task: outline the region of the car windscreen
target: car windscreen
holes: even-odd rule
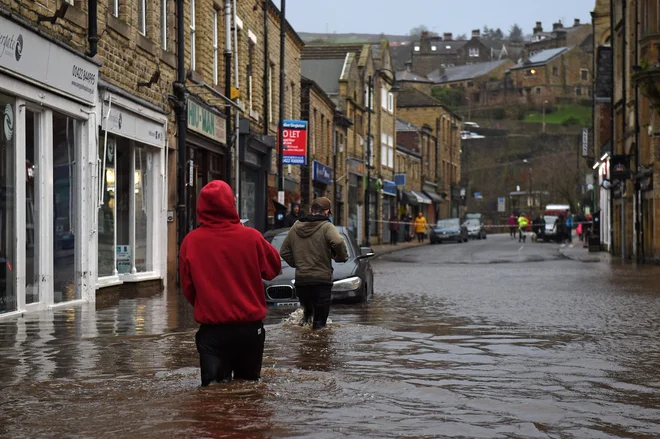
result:
[[[464,223],[469,227],[479,227],[481,224],[480,220],[476,219],[469,219]]]
[[[267,239],[275,249],[279,252],[287,234],[283,233]],[[347,237],[343,233],[339,233],[343,240],[347,248],[349,258],[353,258],[352,249],[349,243]]]
[[[447,219],[445,220],[439,220],[436,225],[436,227],[456,227],[460,226],[459,219]]]
[[[546,223],[546,226],[553,226],[558,217],[556,216],[547,215],[543,217]]]

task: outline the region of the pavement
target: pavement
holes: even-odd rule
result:
[[[376,257],[382,256],[393,252],[397,251],[429,244],[428,240],[424,241],[426,242],[419,243],[415,241],[407,243],[405,242],[394,245],[387,244],[381,245],[376,245],[372,246]]]
[[[612,261],[612,257],[610,253],[604,251],[596,252],[589,252],[588,248],[584,247],[582,242],[575,240],[572,248],[570,245],[564,246],[566,247],[560,246],[559,253],[564,257],[571,260],[587,263],[594,263],[603,262],[608,263]]]

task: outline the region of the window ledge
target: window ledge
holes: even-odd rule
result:
[[[138,32],[137,41],[137,46],[146,52],[154,56],[158,55],[157,54],[157,48],[155,43],[145,36]]]
[[[109,12],[108,11],[106,19],[107,26],[120,35],[127,39],[130,39],[130,26],[122,21],[122,20],[116,17]]]
[[[115,286],[123,284],[123,283],[122,279],[121,281],[118,276],[108,276],[110,277],[105,277],[99,278],[96,285],[96,290],[108,287]]]
[[[161,52],[160,59],[168,65],[174,69],[176,68],[176,61],[177,63],[176,55],[172,52],[161,50]]]
[[[204,82],[204,78],[203,75],[195,70],[190,71],[189,69],[190,75],[190,79],[195,82],[199,83],[203,83]]]
[[[79,7],[69,7],[66,12],[64,18],[69,21],[73,23],[79,27],[85,29],[87,28],[87,14]]]
[[[149,281],[162,279],[161,275],[155,272],[140,272],[142,273],[120,275],[119,277],[122,281],[126,283],[137,282]]]

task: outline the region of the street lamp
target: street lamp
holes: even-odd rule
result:
[[[526,159],[523,160],[524,163],[529,164],[529,189],[530,211],[533,209],[534,203],[535,205],[532,190],[532,169],[531,162]],[[531,216],[531,211],[530,214]]]
[[[545,115],[546,113],[545,106],[548,102],[549,101],[545,100],[542,105],[542,131],[544,134],[546,130],[546,126]]]
[[[366,232],[366,235],[363,241],[365,246],[370,246],[370,186],[371,182],[372,140],[371,124],[373,108],[372,102],[373,100],[373,88],[374,76],[375,76],[383,72],[388,72],[392,74],[393,82],[396,80],[396,74],[390,69],[384,68],[382,69],[377,69],[373,74],[368,77],[368,93],[366,105],[368,110],[368,121],[367,144],[367,181],[365,193]]]

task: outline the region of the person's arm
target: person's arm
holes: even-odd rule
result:
[[[280,248],[280,255],[283,260],[291,267],[296,268],[295,260],[288,235],[285,239]]]
[[[187,258],[187,244],[185,239],[181,246],[179,256],[179,266],[181,289],[184,296],[189,303],[194,306],[196,298],[196,292],[192,278],[189,262]]]
[[[259,260],[262,279],[268,280],[272,280],[281,273],[282,269],[280,256],[277,251],[269,242],[262,238],[260,242],[261,246],[259,254]]]
[[[337,262],[346,262],[348,259],[348,252],[344,240],[338,232],[334,226],[330,225],[330,227],[326,227],[325,236],[328,243],[332,251],[333,259]]]

